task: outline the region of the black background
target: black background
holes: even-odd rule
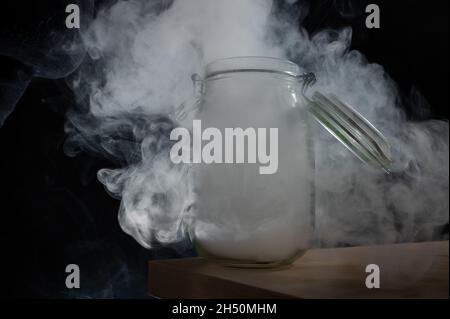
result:
[[[111,198],[96,179],[96,173],[99,168],[115,165],[86,153],[72,159],[63,153],[65,111],[75,102],[63,79],[34,78],[14,111],[0,130],[0,167],[1,189],[0,198],[1,238],[0,295],[11,297],[145,297],[147,285],[147,261],[153,258],[178,256],[171,249],[145,250],[119,228],[117,217],[119,202]],[[380,30],[365,29],[365,5],[370,2],[346,0],[312,0],[302,2],[310,5],[309,15],[304,18],[303,25],[312,33],[326,27],[352,26],[354,33],[353,48],[361,50],[369,60],[383,65],[399,86],[408,116],[414,120],[435,118],[448,119],[448,1],[369,1],[380,5],[382,21]],[[3,1],[0,5],[0,33],[15,34],[18,22],[36,19],[37,11],[25,9],[28,1]],[[74,292],[65,288],[65,266],[70,263],[78,263],[82,272],[82,288]],[[55,1],[38,1],[43,8],[38,19],[46,19],[45,14],[55,14]],[[0,35],[0,76],[11,68],[12,62],[1,55],[2,39]],[[418,108],[414,100],[418,90],[429,103],[429,108]],[[23,32],[34,35],[32,26],[17,33],[18,42]],[[291,14],[300,14],[291,9]]]

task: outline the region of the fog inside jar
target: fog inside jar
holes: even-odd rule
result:
[[[290,76],[260,72],[250,73],[236,72],[206,80],[203,101],[197,116],[205,127],[215,127],[222,131],[228,127],[251,128],[277,128],[278,132],[277,144],[278,170],[273,174],[261,174],[258,163],[208,164],[193,165],[197,197],[194,230],[194,241],[204,249],[219,257],[267,262],[278,261],[292,257],[310,246],[312,239],[312,208],[313,176],[312,149],[308,143],[310,136],[308,115],[296,101],[293,91],[300,87]],[[245,142],[249,148],[249,140]]]

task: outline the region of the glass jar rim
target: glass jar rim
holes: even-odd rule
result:
[[[286,59],[273,57],[255,56],[239,56],[237,57],[233,57],[218,59],[207,64],[205,68],[205,78],[210,78],[217,75],[230,73],[247,72],[260,72],[275,73],[297,77],[302,74],[299,66],[295,63]]]

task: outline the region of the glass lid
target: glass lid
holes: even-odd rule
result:
[[[390,146],[386,139],[373,125],[354,109],[340,100],[333,94],[326,95],[316,91],[313,95],[310,101],[308,108],[318,122],[324,126],[328,131],[362,161],[376,167],[382,168],[385,172],[389,173],[392,162],[390,150]]]

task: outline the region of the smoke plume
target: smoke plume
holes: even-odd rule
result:
[[[359,111],[383,133],[392,145],[395,166],[391,175],[375,171],[359,162],[327,132],[317,125],[315,129],[316,143],[316,233],[321,245],[360,244],[422,240],[431,239],[436,228],[448,222],[449,124],[441,121],[409,122],[403,112],[396,85],[380,65],[369,63],[361,53],[350,49],[352,38],[352,29],[324,30],[311,36],[289,15],[275,11],[271,0],[178,0],[172,1],[120,0],[100,11],[82,38],[90,56],[70,82],[80,105],[68,114],[66,151],[70,156],[85,150],[106,157],[118,164],[117,168],[106,168],[98,171],[98,177],[111,195],[121,200],[119,219],[121,227],[144,247],[151,248],[156,242],[169,243],[180,241],[186,236],[183,226],[192,216],[195,199],[189,167],[172,165],[168,154],[172,143],[169,138],[170,130],[177,125],[169,116],[176,107],[193,95],[191,74],[202,74],[205,64],[216,59],[237,56],[266,56],[290,59],[317,76],[316,89],[334,93]],[[287,1],[287,7],[294,1]]]

